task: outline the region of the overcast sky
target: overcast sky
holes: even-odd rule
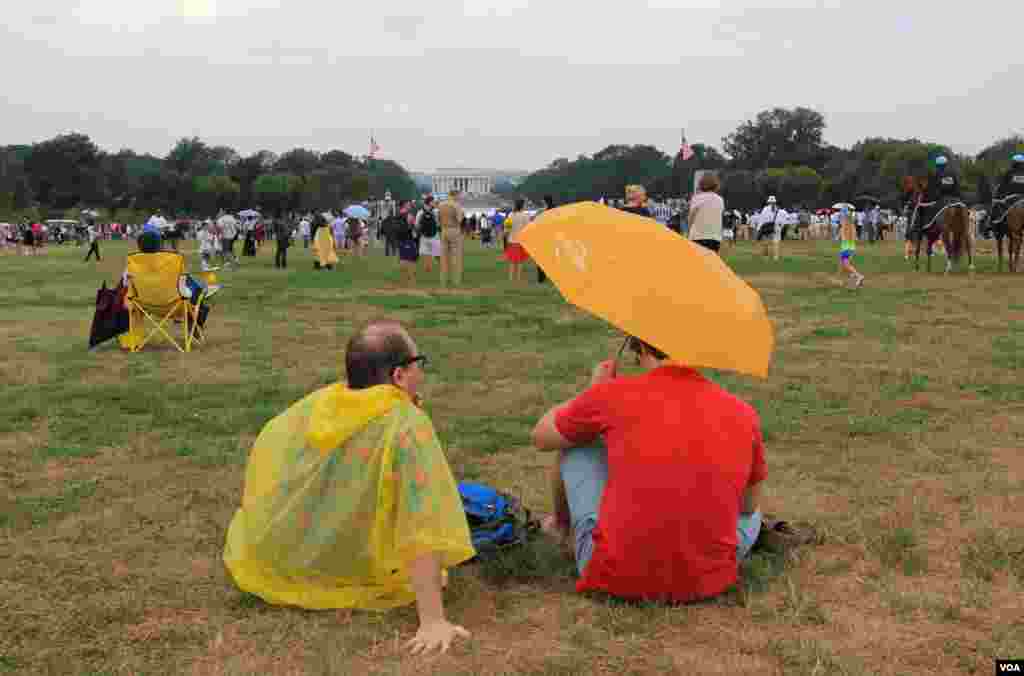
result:
[[[806,105],[826,114],[826,141],[847,146],[870,134],[948,142],[957,152],[975,152],[996,139],[1022,131],[1020,84],[1024,79],[1019,37],[1024,19],[1019,3],[1003,0],[965,2],[852,0],[665,0],[605,2],[601,0],[338,0],[5,0],[0,38],[0,144],[36,142],[63,132],[81,131],[110,152],[126,147],[163,156],[181,136],[197,135],[212,145],[229,144],[245,155],[265,148],[279,153],[297,146],[366,154],[371,129],[386,156],[415,171],[452,166],[537,169],[557,157],[592,153],[611,143],[648,143],[674,154],[683,126],[689,141],[720,145],[720,138],[765,107]]]

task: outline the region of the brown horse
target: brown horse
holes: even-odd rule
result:
[[[965,249],[968,260],[968,268],[969,272],[974,272],[973,255],[973,241],[971,236],[970,217],[969,211],[965,204],[961,203],[946,207],[938,219],[943,221],[942,230],[943,242],[947,257],[946,273],[950,272],[954,265],[959,265],[960,259]]]
[[[1022,245],[1024,241],[1024,199],[1011,206],[999,223],[993,225],[993,235],[996,240],[998,258],[999,272],[1003,271],[1003,240],[1005,236],[1009,238],[1008,246],[1009,272],[1016,272],[1020,261]]]
[[[966,249],[970,271],[974,271],[973,256],[973,242],[970,235],[970,215],[966,205],[960,202],[955,202],[942,208],[931,223],[921,222],[923,218],[922,209],[918,205],[914,210],[907,228],[911,228],[911,236],[915,242],[915,255],[914,260],[915,270],[919,270],[919,261],[923,239],[927,237],[927,271],[931,272],[931,263],[934,245],[941,237],[947,257],[946,273],[951,271],[954,264],[958,264],[962,254]],[[906,177],[903,182],[905,191],[912,189],[914,204],[921,205],[927,188],[928,179],[924,177]]]

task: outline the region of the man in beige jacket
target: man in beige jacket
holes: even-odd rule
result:
[[[464,215],[464,211],[459,202],[460,192],[452,189],[447,200],[438,207],[438,220],[441,230],[441,252],[440,271],[441,287],[448,287],[449,278],[456,287],[462,284],[464,241],[461,226]]]

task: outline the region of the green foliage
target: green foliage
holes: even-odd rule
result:
[[[567,202],[597,199],[601,197],[622,197],[626,184],[641,184],[647,186],[649,193],[653,194],[668,189],[672,173],[671,158],[652,146],[638,145],[611,145],[596,153],[593,157],[581,156],[574,161],[563,158],[557,159],[546,168],[528,176],[519,188],[520,192],[539,202],[545,194],[552,194],[558,202]]]
[[[138,154],[126,148],[112,154],[103,152],[84,134],[70,133],[33,145],[0,146],[0,220],[42,219],[49,210],[61,213],[86,207],[105,210],[104,219],[118,218],[122,222],[138,222],[138,215],[158,210],[172,216],[197,217],[259,205],[273,212],[337,208],[349,201],[383,196],[389,190],[396,199],[415,197],[419,192],[407,171],[393,160],[359,160],[341,149],[321,154],[305,148],[296,148],[280,156],[265,150],[243,158],[229,146],[210,146],[197,137],[181,138],[164,158]],[[41,206],[41,214],[29,213],[35,202]]]
[[[799,107],[792,110],[777,108],[759,113],[755,119],[744,122],[731,134],[722,139],[723,148],[726,154],[732,157],[734,164],[739,168],[759,170],[774,166],[807,165],[816,166],[823,151],[824,116],[819,112],[805,108]]]

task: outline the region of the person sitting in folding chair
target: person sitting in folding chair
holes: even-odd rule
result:
[[[139,352],[150,340],[159,335],[172,343],[180,352],[189,352],[195,342],[202,342],[204,335],[203,329],[210,308],[206,303],[220,288],[206,272],[206,282],[185,273],[185,258],[179,252],[161,251],[161,237],[156,231],[143,232],[139,239],[140,252],[129,255],[123,280],[128,291],[125,302],[129,311],[129,331],[119,336],[121,348]],[[175,326],[181,326],[181,338],[174,338]]]

